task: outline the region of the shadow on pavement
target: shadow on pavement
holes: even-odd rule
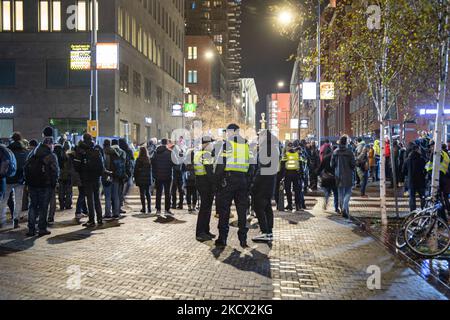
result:
[[[158,218],[153,222],[163,224],[180,224],[185,223],[187,222],[183,220],[179,220],[173,217],[168,217],[164,218],[160,217],[156,217]]]
[[[0,257],[19,252],[27,250],[34,246],[35,242],[38,238],[37,236],[33,237],[26,237],[23,232],[9,232],[13,235],[12,241],[0,245]]]
[[[268,278],[270,278],[270,263],[269,259],[267,255],[260,252],[255,249],[240,251],[233,249],[229,247],[223,248],[217,248],[215,247],[211,249],[211,252],[215,258],[225,264],[232,266],[237,269],[243,271],[253,272]],[[229,254],[225,259],[220,259],[224,254]]]
[[[50,229],[59,229],[64,228],[81,225],[83,223],[78,220],[74,218],[75,219],[64,221],[60,221],[56,222],[49,226]]]
[[[310,219],[315,217],[314,215],[307,211],[301,211],[293,213],[289,212],[286,212],[278,213],[277,216],[278,217],[289,222],[291,224],[298,224],[298,223],[307,221]]]
[[[121,223],[118,221],[112,221],[101,226],[93,228],[86,228],[67,233],[54,236],[47,239],[48,244],[59,244],[67,242],[78,241],[86,239],[94,235],[98,235],[102,233],[94,233],[95,231],[104,230],[112,228],[120,227]]]

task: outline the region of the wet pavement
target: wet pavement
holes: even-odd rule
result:
[[[14,230],[6,229],[0,230],[0,299],[257,299],[347,299],[447,299],[443,295],[371,236],[355,225],[329,212],[321,210],[321,198],[306,197],[308,207],[313,209],[298,213],[276,212],[274,240],[271,245],[249,242],[250,249],[240,249],[235,222],[231,222],[229,245],[223,250],[216,249],[212,242],[198,243],[194,237],[196,216],[181,210],[175,210],[175,220],[164,220],[138,213],[140,207],[137,194],[127,199],[130,211],[122,220],[108,223],[102,227],[88,230],[73,221],[73,212],[58,213],[50,236],[39,238],[25,238],[25,229]],[[258,234],[257,221],[253,220],[250,226],[249,238]],[[376,288],[377,279],[372,271],[380,270],[380,289]],[[216,233],[217,219],[212,219],[212,231]]]

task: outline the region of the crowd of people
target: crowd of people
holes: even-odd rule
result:
[[[179,138],[175,143],[168,139],[152,139],[135,151],[125,139],[105,139],[100,146],[88,133],[75,146],[63,136],[55,141],[52,127],[43,130],[41,143],[35,140],[27,141],[17,132],[12,135],[8,146],[0,144],[0,224],[5,223],[8,209],[11,213],[14,228],[18,228],[23,212],[28,211],[28,237],[50,235],[48,226],[54,223],[58,200],[60,211],[75,209],[75,219],[80,222],[83,217],[89,218],[82,226],[92,228],[107,221],[120,219],[126,211],[125,198],[134,184],[138,187],[142,206],[141,214],[152,214],[152,193],[156,195],[155,214],[162,218],[174,218],[174,209],[183,209],[186,202],[188,213],[198,214],[195,234],[198,241],[209,241],[217,238],[210,230],[212,208],[215,201],[219,235],[215,242],[218,247],[226,247],[233,200],[236,207],[238,222],[238,237],[242,248],[247,246],[247,220],[252,214],[257,217],[261,233],[253,241],[269,242],[273,240],[273,199],[279,210],[300,211],[306,209],[305,193],[314,192],[321,186],[325,196],[324,209],[326,211],[330,196],[334,197],[334,211],[346,218],[350,217],[349,204],[353,189],[357,186],[361,197],[365,197],[369,180],[375,182],[380,180],[380,140],[366,143],[363,138],[351,139],[346,134],[333,144],[327,139],[319,148],[314,141],[298,140],[281,143],[268,130],[263,130],[256,141],[250,142],[243,138],[237,125],[229,124],[223,139],[217,141],[205,135],[196,143]],[[386,176],[393,186],[402,183],[409,194],[411,211],[416,209],[416,194],[420,197],[423,207],[431,170],[433,142],[429,135],[423,134],[406,148],[396,140],[392,144],[387,136],[383,141],[386,160]],[[441,157],[441,189],[447,204],[450,190],[449,156],[447,145],[443,145]],[[74,204],[74,187],[79,191]],[[101,204],[102,196],[105,204],[103,209]],[[162,209],[163,194],[165,203]]]

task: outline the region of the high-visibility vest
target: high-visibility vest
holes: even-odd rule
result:
[[[447,174],[449,168],[450,162],[450,157],[447,152],[443,151],[441,153],[440,172],[444,174],[444,175]],[[430,161],[426,164],[426,168],[425,166],[427,172],[431,172],[433,169],[433,163],[434,162]]]
[[[285,166],[286,170],[291,171],[298,171],[300,168],[300,158],[298,153],[296,152],[288,152],[285,154],[285,158],[284,160],[286,161]]]
[[[195,175],[198,176],[203,176],[207,175],[205,165],[209,165],[213,164],[211,152],[202,150],[195,153],[194,158],[194,167]]]
[[[246,143],[237,143],[233,141],[228,141],[227,145],[231,146],[231,150],[226,150],[224,154],[226,158],[226,165],[224,171],[227,172],[236,172],[247,173],[249,169],[249,162],[250,164],[249,157],[250,159],[249,145]]]

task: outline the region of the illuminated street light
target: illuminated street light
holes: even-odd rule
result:
[[[205,53],[205,57],[208,61],[209,60],[213,59],[214,55],[213,51],[210,50]]]
[[[294,18],[292,12],[285,10],[283,11],[281,11],[278,15],[278,22],[283,25],[286,26],[290,25],[293,22]]]
[[[280,89],[284,87],[285,85],[286,84],[282,81],[279,81],[278,84],[278,88],[280,88]]]

